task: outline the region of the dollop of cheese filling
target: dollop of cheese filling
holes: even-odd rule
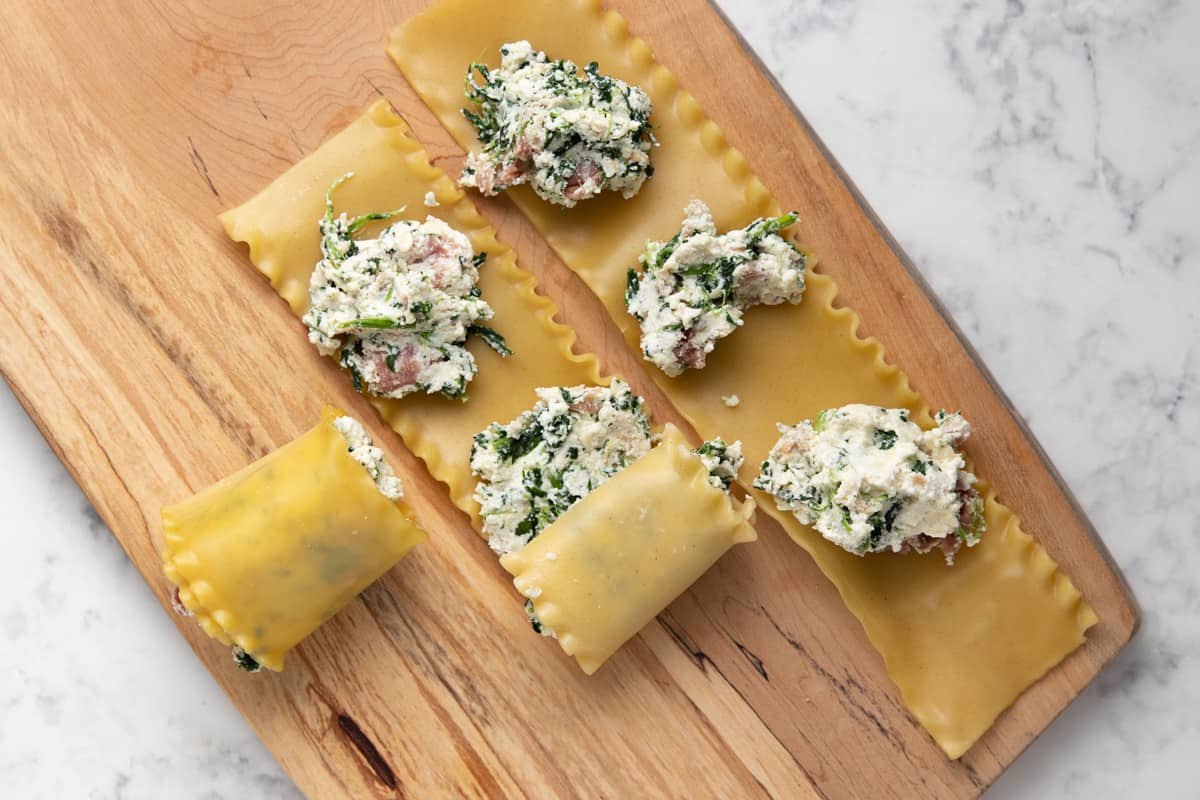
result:
[[[649,241],[639,259],[639,269],[629,269],[625,297],[626,310],[641,323],[641,349],[645,357],[673,378],[689,368],[702,369],[716,342],[742,325],[745,310],[753,305],[799,304],[804,291],[806,255],[778,233],[798,219],[795,212],[775,218],[760,218],[744,228],[718,234],[710,209],[701,200],[693,200],[686,208],[682,230],[668,241]]]
[[[341,364],[351,370],[357,390],[395,399],[419,391],[461,399],[477,370],[475,359],[465,346],[468,335],[478,334],[501,355],[511,354],[500,334],[480,324],[494,315],[477,288],[478,270],[487,254],[475,254],[467,237],[432,215],[423,222],[400,220],[383,229],[377,238],[356,239],[352,236],[370,221],[389,219],[404,209],[349,218],[345,214],[335,215],[331,194],[350,174],[335,180],[326,197],[326,213],[320,222],[322,259],[317,263],[310,280],[310,307],[302,319],[309,329],[309,338],[324,355],[338,355]]]
[[[720,437],[705,442],[694,451],[700,458],[709,474],[709,481],[715,488],[728,491],[744,461],[741,442],[736,440],[728,444]]]
[[[464,116],[476,127],[483,150],[469,154],[458,183],[490,195],[527,182],[542,199],[568,208],[605,190],[620,192],[626,199],[633,197],[653,171],[648,153],[654,141],[650,129],[651,100],[640,88],[600,73],[595,61],[581,71],[569,60],[552,61],[525,40],[502,45],[500,66],[493,70],[480,63],[473,63],[467,73],[466,95],[476,109],[463,109]]]
[[[480,504],[483,528],[493,550],[500,554],[518,551],[579,499],[649,451],[652,441],[648,417],[643,410],[644,402],[622,381],[615,379],[609,387],[566,387],[538,388],[536,405],[506,425],[495,423],[474,437],[470,461],[473,473],[480,478],[474,496]]]
[[[479,477],[475,493],[490,547],[499,554],[519,551],[565,511],[605,481],[646,454],[655,443],[642,398],[633,394],[627,383],[615,378],[609,387],[574,386],[536,389],[538,403],[505,426],[495,422],[474,437],[470,459],[473,474]],[[711,485],[727,491],[743,462],[741,441],[726,443],[719,438],[705,442],[695,450],[709,472]],[[524,606],[535,632],[555,637],[554,630],[540,623],[531,596]]]
[[[802,523],[814,526],[824,537],[853,553],[942,550],[949,564],[960,547],[977,545],[985,529],[982,500],[974,489],[975,476],[965,469],[964,459],[956,447],[970,436],[970,426],[959,413],[937,412],[937,427],[925,432],[909,419],[907,410],[856,404],[823,411],[815,421],[805,420],[795,426],[777,425],[782,435],[762,465],[754,486],[772,494],[781,509],[792,511]]]
[[[372,439],[360,422],[348,415],[335,418],[332,425],[346,440],[350,457],[363,466],[374,481],[380,493],[390,500],[400,500],[403,496],[402,483],[386,460],[381,448],[374,446]]]

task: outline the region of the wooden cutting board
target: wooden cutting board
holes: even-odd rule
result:
[[[1136,606],[1086,520],[1031,437],[882,226],[809,128],[705,0],[612,1],[706,108],[785,206],[800,210],[804,235],[851,305],[924,395],[978,423],[971,448],[977,467],[1071,577],[1102,618],[1082,647],[1027,693],[960,762],[949,762],[907,712],[858,624],[806,554],[761,514],[759,543],[737,548],[591,679],[529,630],[508,577],[445,494],[331,364],[308,345],[298,322],[221,230],[215,214],[246,199],[382,95],[390,100],[444,168],[455,172],[462,155],[384,55],[386,31],[426,4],[420,0],[260,4],[236,2],[45,3],[23,0],[6,9],[0,49],[0,326],[0,371],[166,607],[169,593],[156,552],[159,510],[310,428],[323,401],[335,401],[365,419],[400,468],[416,512],[433,537],[294,653],[283,676],[236,672],[227,651],[180,618],[179,629],[299,786],[313,797],[482,796],[962,797],[984,790],[1129,640],[1137,626]],[[658,421],[674,419],[596,303],[503,197],[480,206],[580,334],[580,342],[650,395]]]

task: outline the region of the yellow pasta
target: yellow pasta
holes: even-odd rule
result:
[[[647,240],[665,240],[678,231],[683,208],[692,197],[707,201],[721,230],[780,212],[776,202],[695,101],[666,69],[654,62],[648,44],[629,35],[624,19],[593,0],[516,0],[502,5],[482,0],[444,0],[393,31],[388,52],[424,100],[464,149],[477,146],[474,130],[461,115],[463,74],[473,60],[495,63],[501,44],[525,38],[552,57],[599,63],[601,71],[643,88],[653,100],[655,134],[662,145],[651,153],[656,173],[632,201],[614,195],[588,200],[569,212],[542,202],[526,185],[507,192],[566,263],[596,293],[635,349],[639,330],[622,303],[625,275]],[[838,549],[758,492],[759,502],[820,565],[882,654],[909,707],[950,757],[959,757],[1021,692],[1081,644],[1096,615],[1041,547],[1020,530],[1018,520],[987,491],[986,512],[989,530],[981,545],[959,555],[956,566],[948,568],[937,558],[879,556],[860,558]],[[671,380],[653,368],[648,371],[702,436],[743,440],[747,465],[740,477],[747,483],[777,437],[775,422],[793,423],[827,408],[857,402],[909,408],[915,421],[930,426],[929,406],[909,388],[904,374],[884,363],[879,343],[855,336],[858,319],[851,311],[832,308],[837,286],[826,276],[809,272],[806,296],[799,306],[756,307],[747,313],[745,327],[719,343],[706,368]],[[738,408],[728,408],[720,398],[733,393],[742,398]]]
[[[413,520],[405,504],[384,497],[365,468],[348,455],[347,441],[331,424],[341,413],[326,407],[319,425],[299,438],[184,501],[162,510],[165,545],[164,573],[178,587],[180,599],[210,636],[227,645],[237,645],[269,670],[282,670],[286,653],[385,572],[427,536]]]
[[[675,426],[667,425],[660,445],[581,499],[521,550],[502,556],[501,565],[513,575],[516,588],[531,601],[542,625],[554,630],[560,646],[589,675],[694,582],[734,544],[756,540],[751,522],[755,502],[739,503],[709,483],[707,470]]]
[[[503,359],[476,339],[468,345],[478,364],[480,372],[468,386],[469,401],[462,402],[438,396],[415,395],[399,400],[372,399],[378,410],[438,479],[448,484],[454,504],[478,519],[469,460],[471,437],[496,419],[511,419],[534,403],[534,389],[541,386],[596,384],[602,382],[594,356],[573,354],[574,332],[551,320],[557,309],[551,301],[535,293],[533,276],[518,267],[511,249],[497,241],[492,230],[448,178],[429,163],[424,151],[408,134],[404,122],[382,100],[246,203],[220,216],[231,239],[249,244],[251,260],[300,317],[308,308],[308,280],[321,254],[317,222],[324,212],[325,192],[336,177],[350,171],[356,174],[338,189],[337,206],[351,216],[405,206],[407,218],[435,215],[468,236],[475,251],[490,255],[480,272],[479,289],[496,314],[490,324],[503,334],[514,355]],[[441,206],[427,210],[423,203],[426,192],[433,191]]]

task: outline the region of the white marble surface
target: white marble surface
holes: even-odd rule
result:
[[[1181,0],[1064,0],[1050,1],[724,0],[723,5],[928,278],[1040,439],[1104,537],[1145,608],[1141,636],[995,786],[992,798],[1195,797],[1200,785],[1200,450],[1200,352],[1200,226],[1200,4]],[[0,435],[8,454],[0,463],[0,503],[5,509],[5,558],[0,561],[0,795],[8,797],[153,798],[289,798],[295,790],[185,645],[119,548],[8,392],[0,389]]]

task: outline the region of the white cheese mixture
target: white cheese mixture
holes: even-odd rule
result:
[[[470,462],[473,473],[479,477],[475,496],[481,507],[482,524],[492,550],[502,554],[519,550],[575,502],[650,449],[652,436],[641,398],[633,394],[627,384],[615,379],[610,387],[558,387],[537,389],[537,405],[506,425],[494,424],[474,437]]]
[[[682,230],[667,242],[649,241],[639,260],[640,270],[629,269],[625,299],[627,310],[640,322],[642,355],[673,378],[689,368],[702,369],[716,342],[742,325],[745,310],[753,305],[799,304],[805,288],[805,255],[778,232],[797,221],[795,212],[776,218],[760,218],[744,228],[718,235],[710,210],[701,200],[694,200],[686,207]]]
[[[753,485],[772,494],[781,509],[792,511],[802,523],[812,525],[826,538],[853,553],[941,549],[950,564],[961,545],[975,546],[985,530],[982,501],[973,487],[976,478],[965,469],[963,457],[955,448],[970,435],[970,425],[958,414],[937,413],[938,426],[925,433],[909,419],[907,410],[856,404],[821,412],[815,422],[806,420],[793,427],[778,425],[782,436],[771,451]]]
[[[705,442],[695,451],[709,473],[709,482],[716,488],[728,491],[744,461],[741,441],[736,441],[726,444],[721,437]]]
[[[528,182],[538,195],[549,202],[568,207],[607,190],[620,192],[626,199],[633,197],[653,171],[648,154],[653,143],[650,127],[651,101],[641,89],[601,73],[594,61],[580,73],[573,61],[552,61],[524,40],[501,46],[501,64],[496,70],[475,62],[468,71],[466,93],[476,110],[464,109],[462,114],[476,127],[483,150],[469,154],[459,181],[488,195]]]
[[[537,389],[538,403],[507,425],[494,424],[474,437],[470,460],[473,473],[480,478],[475,493],[491,549],[500,554],[518,551],[588,493],[648,452],[654,442],[642,397],[635,396],[625,382],[614,378],[610,387],[558,387]],[[741,441],[726,444],[721,438],[708,441],[695,450],[710,474],[709,480],[716,488],[728,490],[743,462]],[[536,632],[553,637],[556,631],[541,624],[533,603],[541,590],[530,589],[525,609]],[[548,553],[546,559],[555,560],[556,554]]]
[[[425,194],[423,201],[424,205],[431,208],[436,207],[440,205],[433,191],[430,191]]]
[[[370,221],[390,218],[402,210],[348,218],[344,213],[335,217],[331,194],[350,174],[335,180],[326,197],[326,212],[320,223],[322,257],[310,277],[310,308],[303,318],[311,340],[324,355],[340,354],[340,362],[352,372],[356,389],[384,397],[399,398],[419,390],[461,399],[477,370],[474,358],[464,345],[469,334],[476,333],[502,355],[510,354],[500,334],[479,324],[494,314],[477,289],[478,269],[487,254],[474,254],[468,238],[437,218],[427,217],[425,221],[401,220],[389,225],[374,239],[352,239],[353,234]]]
[[[721,399],[724,405],[730,408],[734,408],[740,405],[740,397],[736,394],[731,394],[733,395],[722,396]]]
[[[364,467],[383,496],[393,501],[403,498],[403,488],[400,480],[387,462],[381,449],[373,445],[372,439],[360,422],[350,416],[342,416],[335,419],[332,424],[347,442],[349,456]]]

